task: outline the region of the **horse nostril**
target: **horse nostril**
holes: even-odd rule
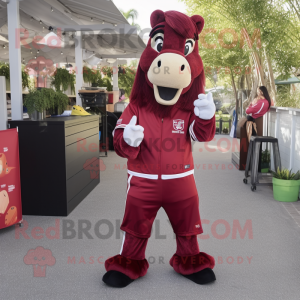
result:
[[[157,65],[159,66],[157,67],[161,67],[161,61],[158,61]]]
[[[183,71],[185,69],[185,65],[182,65],[181,67],[181,71]]]

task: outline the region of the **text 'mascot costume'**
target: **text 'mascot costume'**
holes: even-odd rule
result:
[[[199,200],[194,178],[194,167],[191,144],[191,140],[202,142],[213,140],[215,130],[215,106],[211,94],[204,95],[205,79],[202,60],[199,55],[198,44],[198,37],[204,26],[204,19],[198,15],[189,17],[179,12],[155,10],[151,16],[151,25],[152,29],[147,46],[141,57],[129,104],[118,121],[114,133],[114,146],[117,154],[128,159],[128,180],[125,213],[121,228],[124,232],[120,254],[106,260],[105,265],[107,271],[102,280],[110,286],[123,287],[129,284],[134,280],[146,274],[149,265],[145,257],[146,246],[157,211],[163,206],[167,214],[176,235],[177,249],[169,264],[179,273],[199,284],[215,281],[213,257],[199,250],[197,235],[203,233],[199,212]]]

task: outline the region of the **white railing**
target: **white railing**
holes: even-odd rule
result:
[[[264,130],[263,134],[266,135],[276,137],[278,140],[281,159],[282,167],[284,168],[293,169],[294,172],[300,170],[300,109],[287,108],[279,107],[271,107],[269,112],[264,116]]]

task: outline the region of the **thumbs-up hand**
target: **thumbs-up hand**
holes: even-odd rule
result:
[[[137,116],[133,116],[128,125],[125,127],[123,135],[124,140],[129,146],[134,147],[138,147],[141,143],[144,137],[144,129],[142,126],[138,125],[136,125],[137,120]]]
[[[202,119],[207,120],[211,119],[214,116],[216,109],[211,92],[210,91],[207,95],[205,94],[200,94],[198,95],[198,99],[194,101],[194,111],[195,115]]]

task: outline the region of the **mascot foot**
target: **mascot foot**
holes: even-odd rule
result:
[[[209,268],[205,268],[205,269],[195,273],[187,275],[182,275],[187,278],[191,280],[196,283],[201,285],[210,283],[216,280],[215,274],[214,274],[213,270]]]
[[[126,275],[118,271],[112,270],[104,274],[103,279],[102,277],[103,282],[112,287],[121,288],[128,286],[128,285],[134,281],[134,280],[129,277]]]

